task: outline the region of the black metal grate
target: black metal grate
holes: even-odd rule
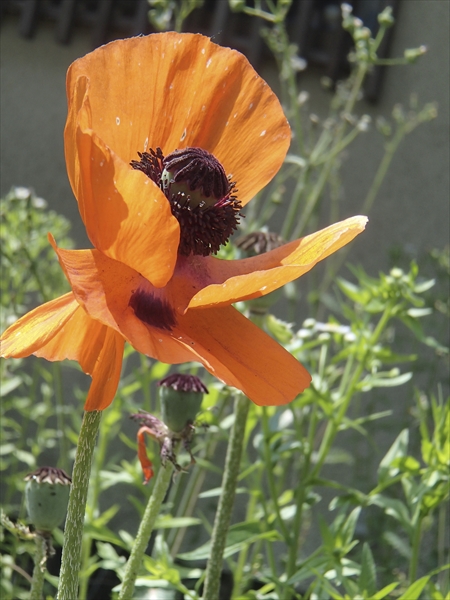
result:
[[[67,44],[80,26],[91,30],[93,48],[116,38],[154,32],[148,20],[149,5],[147,0],[0,0],[0,13],[3,18],[11,13],[19,16],[19,35],[31,39],[42,22],[51,21],[55,23],[55,39],[58,43]],[[340,0],[294,0],[288,18],[290,38],[299,46],[299,55],[318,67],[334,83],[348,72],[347,55],[351,47],[351,38],[341,27]],[[255,65],[267,55],[258,30],[265,24],[260,20],[231,12],[227,0],[205,0],[202,9],[193,12],[185,23],[185,30],[199,32],[211,36],[214,41],[227,44],[240,50],[247,55],[250,61]],[[376,15],[388,5],[393,6],[394,14],[398,12],[399,0],[351,0],[354,11],[375,34],[378,26]],[[376,101],[380,94],[383,69],[376,67],[367,82],[365,90],[367,100]],[[388,56],[393,29],[390,29],[384,39],[379,54],[383,58]]]

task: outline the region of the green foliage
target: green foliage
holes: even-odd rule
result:
[[[73,247],[68,235],[70,224],[65,218],[53,211],[48,211],[46,201],[36,196],[32,190],[22,187],[15,187],[0,202],[0,253],[2,268],[2,276],[0,280],[0,290],[2,298],[2,306],[0,327],[2,331],[19,316],[34,302],[40,302],[52,299],[55,295],[65,293],[69,288],[56,256],[47,239],[49,231],[57,240],[60,246],[66,248]]]

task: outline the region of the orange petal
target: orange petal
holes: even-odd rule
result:
[[[196,351],[201,357],[201,361],[212,374],[226,383],[240,389],[254,402],[259,405],[280,405],[290,402],[310,384],[311,378],[306,369],[285,349],[235,309],[230,307],[188,311],[180,320],[180,329],[194,340]]]
[[[52,338],[52,339],[33,353],[37,356],[52,361],[60,361],[65,359],[76,360],[80,365],[84,372],[92,376],[92,382],[85,405],[85,410],[104,410],[113,400],[119,381],[121,369],[124,344],[125,341],[122,336],[104,325],[92,319],[76,301],[77,308],[72,315]]]
[[[86,312],[83,307],[77,303],[77,308],[71,317],[56,334],[51,340],[37,350],[34,354],[51,361],[74,360],[78,362],[85,373],[91,375],[94,369],[97,360],[105,339],[107,327],[99,322],[92,319]]]
[[[19,319],[4,332],[1,337],[1,351],[0,356],[7,358],[11,357],[18,358],[25,357],[36,353],[51,340],[80,307],[75,299],[73,293],[68,293],[56,299],[39,306]],[[56,358],[49,358],[49,360],[59,360]]]
[[[109,406],[113,400],[116,393],[120,378],[123,356],[124,345],[125,341],[123,337],[111,328],[106,328],[106,334],[104,343],[92,373],[92,381],[84,407],[85,411],[103,410]]]
[[[144,476],[144,485],[148,484],[148,483],[154,474],[152,461],[148,457],[144,434],[147,434],[153,437],[153,433],[151,429],[143,425],[139,430],[137,434],[138,444],[138,456]]]
[[[66,160],[75,160],[70,152],[71,137],[80,104],[76,90],[78,77],[86,77],[89,81],[88,94],[92,116],[92,129],[126,163],[137,158],[137,152],[160,146],[165,155],[176,149],[191,146],[200,147],[214,154],[237,183],[238,196],[244,205],[271,180],[280,167],[290,144],[290,129],[279,102],[269,87],[258,75],[243,55],[236,51],[218,46],[202,35],[170,32],[115,41],[100,48],[73,63],[69,69],[67,77],[67,92],[69,104],[69,114],[66,132]]]
[[[163,193],[144,173],[133,169],[130,165],[125,163],[100,140],[91,130],[86,128],[90,119],[87,98],[79,112],[83,117],[84,129],[78,128],[74,137],[70,129],[70,143],[77,146],[78,153],[74,154],[72,146],[67,149],[68,155],[67,161],[71,166],[69,171],[74,193],[78,201],[79,209],[89,237],[94,246],[108,256],[124,263],[140,272],[157,287],[164,286],[172,275],[175,266],[179,241],[179,224],[171,212],[170,205]],[[77,93],[76,97],[78,102],[81,94]],[[80,85],[85,81],[80,78]],[[72,165],[69,161],[76,161]]]
[[[210,284],[199,290],[189,302],[188,309],[211,306],[224,306],[235,302],[259,297],[267,294],[298,278],[313,268],[317,263],[346,245],[364,230],[368,217],[356,216],[330,226],[320,231],[286,244],[267,253],[246,259],[231,261],[221,260],[210,257],[203,262]]]
[[[75,360],[79,363],[84,372],[92,376],[92,381],[85,405],[85,410],[103,410],[112,402],[118,386],[121,370],[123,352],[125,339],[110,328],[91,318],[77,302],[78,307],[71,317],[48,343],[37,350],[34,354],[52,361],[58,361],[66,359]]]

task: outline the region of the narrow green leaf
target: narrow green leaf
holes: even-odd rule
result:
[[[384,483],[390,478],[396,475],[400,471],[397,469],[391,469],[391,463],[396,458],[406,456],[409,438],[409,430],[404,428],[400,433],[380,463],[378,471],[378,480],[380,484]]]
[[[418,600],[419,597],[422,591],[428,582],[430,577],[429,575],[426,575],[412,583],[406,591],[397,600]]]
[[[226,545],[224,553],[224,557],[226,558],[238,552],[244,547],[256,541],[265,539],[272,541],[276,541],[280,539],[278,532],[274,530],[261,532],[261,522],[248,522],[240,523],[230,527],[227,537]],[[211,544],[210,540],[198,548],[192,551],[184,553],[178,555],[178,558],[185,560],[204,560],[210,557]]]
[[[370,547],[366,541],[363,546],[362,556],[361,571],[359,578],[359,585],[360,589],[368,593],[371,598],[376,591],[376,567]]]
[[[390,584],[389,584],[376,593],[372,596],[371,595],[371,600],[382,600],[392,591],[399,585],[399,582],[394,582]]]

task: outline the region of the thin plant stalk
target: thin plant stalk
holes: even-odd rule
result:
[[[207,469],[201,468],[197,465],[190,476],[187,484],[183,485],[183,495],[180,501],[177,502],[175,497],[173,504],[178,507],[176,516],[189,517],[193,515],[203,483],[207,474]],[[170,548],[171,555],[174,559],[179,551],[187,530],[186,526],[177,529],[175,534],[171,535],[174,530],[170,530],[168,537],[168,541]],[[213,459],[218,442],[217,437],[209,436],[203,448],[202,459],[209,461]],[[222,400],[218,408],[217,418],[220,422],[226,403]],[[177,493],[180,489],[180,486],[178,486]],[[173,543],[170,542],[173,538]]]
[[[410,562],[409,567],[409,585],[412,585],[416,579],[417,575],[417,571],[419,558],[419,553],[422,531],[422,527],[423,517],[419,516],[416,523],[412,539],[412,550]]]
[[[240,466],[249,406],[249,401],[244,395],[238,394],[234,404],[234,412],[235,418],[231,432],[228,446],[222,483],[222,490],[216,515],[212,535],[210,557],[207,563],[203,600],[217,600],[219,594],[220,582],[226,538],[231,518]]]
[[[173,465],[169,462],[165,467],[161,466],[158,473],[152,493],[146,506],[130,556],[126,565],[124,577],[119,595],[119,600],[129,600],[133,595],[136,579],[155,524],[172,478],[173,469]]]
[[[72,476],[72,482],[68,506],[67,517],[65,527],[63,551],[57,600],[73,600],[78,597],[79,574],[81,565],[81,553],[83,528],[91,469],[93,455],[101,418],[101,411],[90,411],[84,413],[79,436]]]
[[[41,600],[43,589],[46,565],[47,545],[47,541],[43,535],[39,533],[36,533],[35,538],[35,542],[36,550],[34,558],[35,563],[32,578],[32,582],[29,599],[31,600]]]

